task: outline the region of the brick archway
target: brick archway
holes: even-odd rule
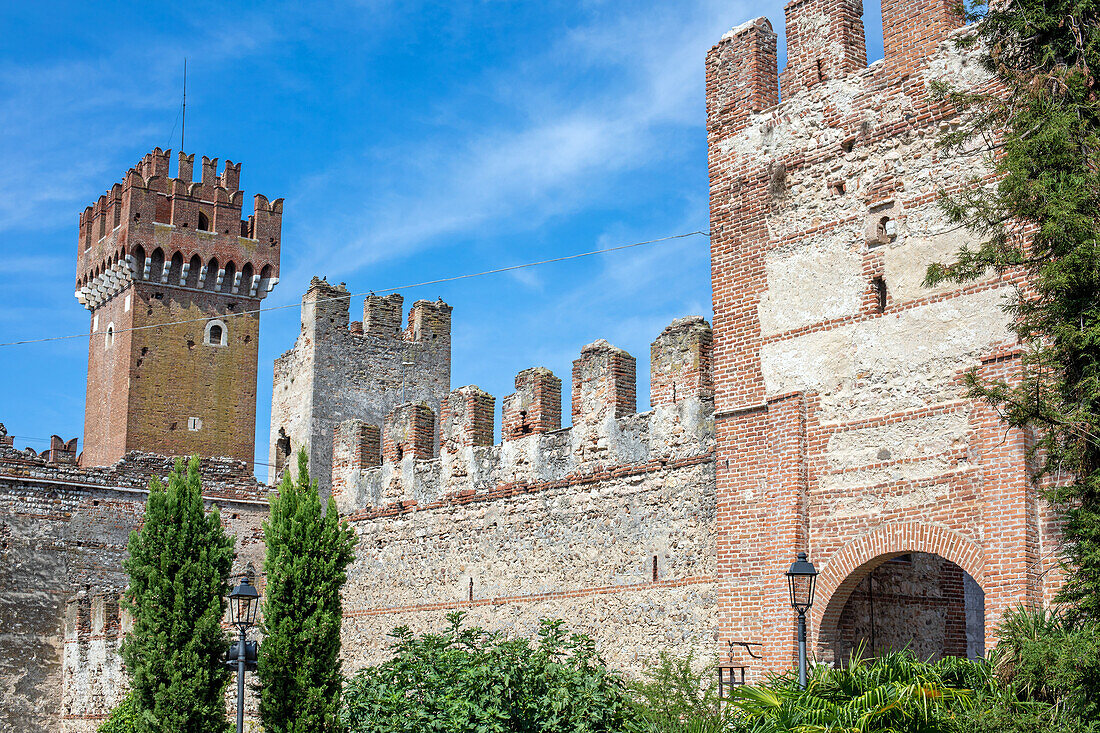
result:
[[[853,590],[866,574],[885,561],[904,554],[917,552],[935,554],[958,565],[979,584],[983,586],[984,553],[980,545],[959,533],[941,526],[915,521],[888,523],[851,541],[831,556],[820,570],[815,605],[811,612],[814,646],[820,651],[821,641],[830,638],[837,628],[842,610]]]

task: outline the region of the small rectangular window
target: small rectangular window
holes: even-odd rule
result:
[[[194,417],[190,417],[188,420],[188,431],[199,431],[202,427],[202,422],[200,418]]]

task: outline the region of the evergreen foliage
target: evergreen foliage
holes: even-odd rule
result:
[[[114,707],[109,715],[97,729],[97,733],[136,733],[136,722],[137,712],[133,692],[128,692],[126,696]]]
[[[975,178],[959,195],[943,197],[948,218],[984,238],[978,247],[961,249],[953,263],[930,266],[926,282],[971,281],[991,269],[998,273],[1025,272],[1028,279],[1009,306],[1014,330],[1026,348],[1022,378],[1016,383],[982,381],[974,372],[968,376],[969,394],[989,400],[1012,426],[1035,429],[1046,472],[1058,480],[1050,498],[1065,510],[1063,554],[1070,572],[1059,599],[1067,604],[1071,622],[1100,618],[1100,241],[1100,57],[1100,3],[1095,0],[1011,0],[1001,3],[979,3],[968,19],[980,21],[968,43],[982,43],[982,62],[997,84],[990,93],[957,93],[942,85],[936,90],[966,112],[964,125],[944,137],[941,144],[961,156],[985,155],[998,179],[994,186]]]
[[[186,468],[179,459],[166,487],[158,478],[151,480],[143,527],[132,533],[128,545],[129,557],[122,563],[131,580],[123,601],[133,620],[133,627],[122,643],[121,653],[130,680],[135,711],[134,730],[138,733],[211,733],[228,730],[224,696],[231,672],[223,665],[227,644],[221,624],[226,608],[227,581],[234,555],[234,540],[224,532],[216,506],[207,514],[202,497],[198,457],[192,457]]]
[[[343,715],[350,733],[592,733],[632,730],[629,697],[621,676],[605,667],[590,637],[566,632],[561,621],[542,621],[536,645],[525,639],[510,639],[473,627],[463,627],[463,613],[448,614],[449,626],[443,633],[417,636],[404,626],[394,630],[393,658],[379,665],[362,670],[347,683]]]
[[[997,629],[999,641],[994,662],[1000,680],[1018,690],[1022,697],[1051,705],[1076,719],[1100,722],[1100,690],[1094,680],[1100,679],[1100,627],[1095,624],[1067,624],[1061,613],[1020,608],[1008,612]]]
[[[1015,682],[1005,683],[997,673],[997,664],[948,657],[935,662],[919,660],[907,652],[896,652],[861,661],[858,652],[843,669],[818,664],[811,669],[806,690],[799,689],[795,672],[771,677],[764,685],[735,688],[728,706],[734,710],[728,731],[742,733],[825,733],[832,731],[856,733],[1096,733],[1097,724],[1068,712],[1062,705],[1030,698],[1028,692]]]
[[[346,568],[353,558],[355,532],[341,521],[334,500],[330,497],[323,513],[316,483],[309,480],[307,455],[304,450],[299,453],[297,482],[285,473],[277,496],[271,500],[269,519],[263,524],[267,552],[264,564],[266,578],[261,625],[265,635],[259,649],[260,715],[267,733],[325,733],[343,729],[339,716],[341,686],[343,682],[339,661],[342,609],[340,592],[346,578]]]

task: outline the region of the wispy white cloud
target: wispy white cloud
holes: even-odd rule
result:
[[[324,198],[334,202],[334,214],[298,233],[305,246],[289,278],[302,280],[313,270],[344,276],[382,259],[398,257],[443,242],[453,235],[531,229],[552,218],[600,204],[615,193],[616,178],[636,169],[676,161],[676,130],[704,127],[703,58],[706,50],[740,11],[726,3],[701,1],[662,8],[615,13],[606,6],[597,7],[591,23],[574,28],[546,50],[492,75],[482,87],[510,105],[516,123],[491,125],[468,137],[429,140],[338,163],[312,176],[295,198],[302,207],[314,211]],[[349,183],[365,157],[402,162],[373,174],[389,176],[387,191]],[[584,90],[570,74],[592,73],[596,69],[596,80]],[[564,70],[565,80],[547,74],[546,69]],[[343,189],[333,200],[332,191]]]
[[[262,15],[247,18],[249,33],[243,34],[221,24],[170,29],[149,33],[140,44],[118,44],[112,52],[92,57],[62,56],[4,64],[0,70],[0,163],[0,232],[11,229],[42,231],[74,222],[78,211],[120,177],[126,165],[136,162],[128,157],[119,169],[120,157],[132,155],[136,141],[149,141],[148,147],[170,143],[172,111],[177,107],[180,72],[175,60],[191,55],[193,65],[222,65],[264,49],[276,31]]]

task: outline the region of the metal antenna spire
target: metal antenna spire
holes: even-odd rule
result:
[[[183,152],[184,148],[184,140],[186,116],[186,86],[187,64],[187,60],[186,56],[184,60],[183,83],[182,121],[181,124],[181,140],[180,151]]]

